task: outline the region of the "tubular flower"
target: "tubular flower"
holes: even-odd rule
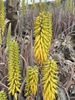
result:
[[[44,100],[55,100],[55,94],[57,93],[57,89],[58,85],[57,87],[58,77],[57,75],[58,71],[57,73],[58,68],[55,66],[57,66],[55,61],[53,60],[47,60],[43,68],[42,73],[43,77],[42,77],[43,91],[43,96]]]
[[[10,48],[9,51],[10,49],[9,55],[8,68],[8,83],[9,89],[8,87],[9,93],[9,94],[12,93],[12,94],[15,98],[16,100],[17,98],[17,92],[20,92],[20,88],[19,90],[20,86],[21,82],[20,84],[21,78],[20,69],[19,60],[19,56],[18,45],[16,41],[12,41],[10,44]]]
[[[36,62],[42,65],[43,65],[44,61],[46,61],[48,56],[49,48],[51,43],[52,33],[52,15],[50,13],[46,12],[41,12],[43,13],[40,13],[38,17],[35,19],[34,26],[34,34],[35,38],[34,45],[34,55]]]
[[[26,74],[26,78],[25,91],[26,91],[25,96],[32,96],[36,95],[37,90],[38,78],[38,70],[36,66],[33,67],[29,66]]]
[[[0,30],[2,33],[2,35],[4,35],[5,23],[5,19],[4,16],[5,18],[4,13],[4,4],[3,0],[0,0]]]
[[[6,94],[3,90],[1,91],[0,92],[0,100],[7,100],[7,98]]]

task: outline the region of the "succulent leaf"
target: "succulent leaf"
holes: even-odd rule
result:
[[[6,44],[8,49],[8,53],[9,51],[11,38],[11,24],[10,22],[8,29],[7,40],[7,44]]]

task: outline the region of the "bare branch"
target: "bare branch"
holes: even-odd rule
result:
[[[8,87],[0,81],[0,85],[7,89],[8,89]]]

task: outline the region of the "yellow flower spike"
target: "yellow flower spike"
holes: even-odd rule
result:
[[[7,98],[6,94],[3,90],[1,91],[0,92],[0,100],[7,100]]]
[[[35,65],[34,67],[29,66],[26,74],[26,78],[25,91],[26,91],[25,96],[32,96],[36,95],[37,90],[38,78],[38,69]]]
[[[22,5],[21,10],[22,8],[22,13],[24,16],[25,10],[25,0],[22,0]]]
[[[4,35],[5,25],[5,21],[4,8],[4,4],[3,0],[0,0],[0,27],[1,31],[0,29],[2,36]]]
[[[58,73],[56,73],[58,70],[56,62],[53,60],[47,60],[45,63],[44,67],[43,65],[42,74],[42,79],[43,89],[42,93],[43,91],[43,96],[44,100],[54,100],[55,98],[55,94],[57,94],[57,90],[58,86],[57,87],[58,79]]]
[[[38,64],[43,65],[46,60],[47,60],[49,49],[51,43],[52,35],[52,15],[48,12],[43,12],[41,13],[40,13],[38,17],[35,19],[34,26],[34,34],[35,38],[34,45],[34,55],[35,59]]]
[[[22,92],[20,90],[20,86],[21,82],[20,84],[21,78],[20,68],[19,61],[19,56],[18,45],[16,41],[12,41],[10,42],[9,55],[8,68],[8,83],[9,89],[8,87],[9,93],[10,94],[11,93],[15,98],[17,100],[17,92]]]
[[[60,5],[61,4],[61,0],[55,0],[56,5]]]
[[[69,0],[64,1],[66,2],[65,6],[66,10],[69,10]]]
[[[74,11],[74,4],[73,0],[70,0],[70,4],[69,9],[73,14]]]

